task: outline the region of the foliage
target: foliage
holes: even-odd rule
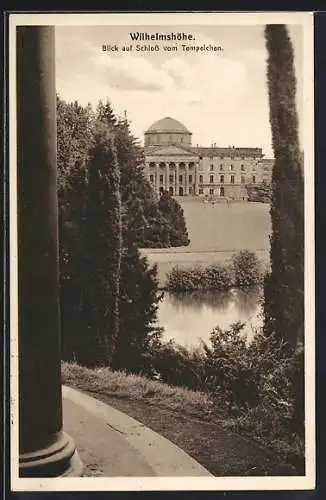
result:
[[[222,264],[217,263],[206,267],[202,266],[183,268],[175,267],[168,273],[167,277],[166,288],[170,291],[176,292],[181,291],[208,290],[227,290],[233,287],[240,288],[254,287],[261,284],[263,280],[263,269],[261,263],[253,251],[243,250],[236,254],[232,259],[231,264],[227,262]]]
[[[293,388],[293,375],[300,364],[300,355],[296,352],[292,353],[272,335],[267,338],[262,330],[256,331],[252,341],[249,344],[243,332],[244,324],[236,323],[224,330],[218,327],[211,332],[209,344],[202,342],[199,347],[191,350],[172,341],[158,343],[152,354],[151,362],[157,377],[161,381],[172,386],[185,387],[192,390],[206,392],[212,401],[212,411],[225,427],[254,438],[278,450],[282,458],[302,471],[304,466],[304,445],[302,439],[293,432],[293,420],[296,414],[295,395]]]
[[[265,283],[265,303],[266,333],[272,332],[279,338],[286,336],[286,341],[295,348],[298,340],[303,341],[304,310],[304,211],[303,180],[301,158],[298,136],[298,123],[295,102],[296,83],[293,64],[293,49],[286,27],[282,25],[267,25],[265,31],[266,44],[268,51],[268,75],[270,114],[270,120],[275,161],[272,176],[271,220],[272,224],[271,247],[271,273]]]
[[[255,286],[262,284],[263,276],[263,272],[261,263],[255,253],[251,251],[247,250],[241,250],[240,252],[233,256],[232,261],[233,277],[234,275],[233,282],[234,286],[238,288],[245,288]]]
[[[141,173],[138,169],[138,158],[130,136],[121,133],[127,127],[116,119],[109,103],[104,105],[100,102],[95,113],[88,107],[84,109],[76,103],[69,104],[57,98],[58,139],[58,177],[60,236],[60,271],[63,347],[63,359],[74,360],[87,365],[109,364],[141,372],[144,368],[143,359],[154,338],[159,338],[160,330],[156,325],[157,304],[161,298],[158,288],[156,267],[149,267],[148,262],[140,257],[131,227],[135,226],[133,218],[135,211],[131,206],[133,190],[125,184],[135,182],[138,177],[141,186]],[[123,172],[125,165],[128,173]]]
[[[286,25],[267,25],[265,29],[265,37],[268,54],[267,72],[269,96],[270,120],[275,161],[272,174],[272,192],[270,209],[272,228],[270,242],[271,272],[265,279],[264,294],[265,335],[275,335],[278,340],[286,340],[289,349],[294,352],[298,350],[301,354],[298,358],[297,368],[293,372],[292,386],[296,403],[296,409],[292,424],[296,432],[304,433],[304,356],[302,347],[304,342],[304,202],[303,157],[299,147],[298,124],[295,99],[296,89],[293,48]]]
[[[287,418],[291,405],[289,401],[289,380],[285,377],[289,358],[283,355],[282,346],[272,338],[267,339],[262,333],[257,332],[249,345],[243,333],[244,324],[236,323],[228,329],[224,330],[218,327],[213,330],[210,337],[210,346],[206,346],[205,350],[207,361],[207,386],[214,399],[226,398],[233,412],[238,413],[259,406],[264,406],[270,409],[274,408],[281,412],[284,410],[284,418]]]
[[[120,311],[119,324],[120,332],[112,365],[116,369],[123,369],[127,372],[149,374],[153,373],[149,358],[153,347],[159,341],[162,330],[157,324],[157,311],[159,302],[164,295],[158,292],[157,266],[150,267],[146,258],[140,256],[139,252],[135,245],[129,244],[123,251],[120,281]]]
[[[107,364],[112,361],[119,332],[119,311],[120,279],[122,236],[121,219],[120,174],[114,142],[114,131],[102,116],[94,125],[93,140],[89,150],[87,197],[85,220],[85,270],[84,275],[85,281],[83,321],[88,332],[91,332],[91,337],[87,351],[85,362],[91,353],[96,363],[101,364]]]
[[[82,314],[85,287],[84,286],[85,260],[85,222],[87,191],[87,175],[88,151],[92,136],[93,116],[90,108],[84,108],[77,103],[66,103],[57,96],[57,154],[58,182],[60,257],[61,314],[62,318],[63,356],[67,359],[73,359],[75,346],[79,342],[81,334],[84,329]]]
[[[248,195],[248,201],[251,202],[255,202],[270,203],[271,195],[271,186],[265,181],[264,181],[260,184],[250,184],[246,185],[246,187]]]
[[[160,198],[158,206],[164,218],[166,219],[169,230],[169,241],[171,246],[185,246],[189,245],[190,241],[188,237],[187,229],[185,223],[184,212],[182,208],[178,202],[167,192],[169,191],[164,191]]]
[[[205,359],[203,350],[201,346],[190,350],[178,344],[173,340],[158,344],[152,355],[152,362],[153,370],[159,380],[170,385],[177,386],[200,391],[206,391]]]

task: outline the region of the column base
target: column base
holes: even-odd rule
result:
[[[74,440],[63,431],[53,445],[52,444],[46,448],[34,451],[29,453],[21,454],[19,458],[19,477],[54,477],[65,476],[80,477],[82,474],[83,466],[75,446]]]

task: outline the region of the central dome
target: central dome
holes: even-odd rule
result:
[[[173,145],[184,146],[186,147],[191,145],[191,137],[192,133],[188,131],[186,127],[182,123],[175,119],[170,117],[166,117],[153,123],[148,129],[145,133],[145,146],[152,146]]]
[[[148,128],[147,133],[175,133],[190,134],[190,133],[187,129],[182,123],[175,119],[170,117],[166,117],[162,119],[155,122]]]

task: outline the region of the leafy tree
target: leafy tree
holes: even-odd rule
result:
[[[93,115],[90,107],[84,108],[77,103],[67,103],[57,96],[57,154],[58,176],[59,222],[60,246],[60,270],[61,306],[63,341],[63,354],[66,359],[73,359],[76,345],[80,342],[83,325],[81,318],[84,288],[83,282],[85,270],[84,258],[85,254],[85,235],[84,230],[87,188],[87,172],[88,150],[92,135],[92,129]]]
[[[299,368],[294,371],[293,387],[297,405],[296,419],[294,423],[297,429],[302,431],[304,395],[303,352],[302,346],[304,337],[304,188],[302,168],[302,154],[299,149],[298,130],[298,121],[295,102],[296,86],[292,44],[285,25],[267,25],[265,29],[265,37],[268,54],[267,70],[271,129],[275,162],[272,174],[271,216],[272,230],[270,242],[271,272],[266,278],[264,296],[265,334],[273,334],[280,340],[284,339],[290,348],[298,358]]]

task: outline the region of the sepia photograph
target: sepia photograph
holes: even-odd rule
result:
[[[224,490],[313,489],[315,484],[314,160],[313,89],[313,13],[214,13],[10,14],[9,25],[10,236],[11,490],[18,491]]]

